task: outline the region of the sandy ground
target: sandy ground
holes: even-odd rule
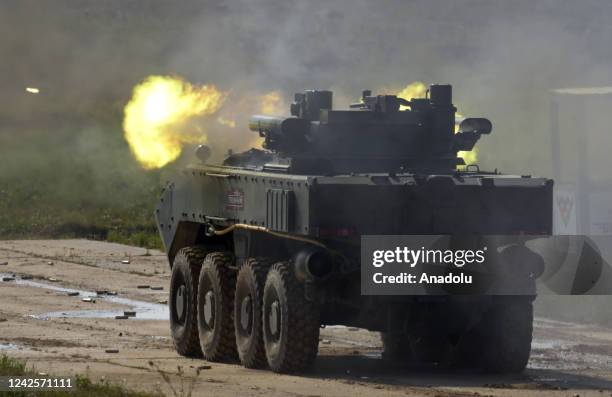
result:
[[[0,278],[9,277],[6,281],[0,281],[0,353],[25,359],[39,371],[62,375],[87,373],[91,377],[126,384],[135,389],[161,390],[171,396],[173,387],[178,395],[192,387],[194,396],[412,396],[612,396],[612,329],[590,325],[561,322],[540,318],[536,320],[532,357],[525,374],[511,376],[489,376],[471,372],[451,372],[430,368],[420,368],[391,365],[380,359],[381,345],[378,334],[355,328],[331,327],[322,330],[318,358],[314,369],[308,373],[293,375],[280,375],[264,370],[248,370],[237,364],[222,364],[182,358],[174,352],[169,336],[166,305],[169,274],[166,258],[161,252],[115,244],[81,240],[0,241]],[[136,310],[136,318],[114,319],[125,310]],[[169,382],[164,380],[161,372],[169,374]],[[116,348],[116,353],[105,352]]]

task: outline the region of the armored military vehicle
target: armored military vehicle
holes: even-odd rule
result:
[[[457,169],[463,162],[457,152],[471,150],[481,135],[491,132],[491,122],[482,118],[463,119],[457,132],[451,85],[430,85],[427,98],[406,100],[393,95],[374,95],[364,90],[361,100],[346,110],[332,109],[332,92],[311,90],[296,94],[288,117],[253,116],[248,127],[263,138],[263,148],[228,154],[222,164],[209,164],[210,149],[201,146],[196,153],[200,160],[188,167],[164,188],[155,214],[172,270],[169,302],[172,339],[179,354],[204,357],[211,361],[239,361],[248,368],[267,367],[279,373],[303,370],[312,364],[318,352],[320,328],[330,324],[358,327],[381,332],[385,358],[481,367],[496,372],[522,371],[530,354],[534,296],[367,296],[360,293],[360,235],[547,234],[551,232],[552,180],[485,172],[474,166]]]

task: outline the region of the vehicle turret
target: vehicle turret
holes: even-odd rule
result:
[[[425,168],[430,169],[453,169],[464,162],[456,153],[472,150],[481,135],[490,133],[492,127],[489,120],[482,118],[456,119],[456,109],[452,102],[452,85],[431,85],[425,98],[404,99],[394,95],[372,95],[370,91],[363,91],[361,101],[350,106],[349,110],[336,110],[332,108],[332,91],[309,90],[295,94],[295,99],[290,108],[291,117],[276,117],[257,115],[250,119],[249,128],[264,138],[263,147],[270,153],[259,156],[263,161],[253,163],[253,151],[248,156],[248,166],[280,169],[297,174],[323,173],[328,174],[371,172],[397,172],[403,169]],[[244,154],[235,154],[226,159],[226,165],[241,165],[245,159]]]

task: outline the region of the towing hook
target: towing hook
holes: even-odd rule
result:
[[[217,235],[216,230],[213,224],[211,223],[207,223],[205,227],[205,235],[208,237],[212,237]]]

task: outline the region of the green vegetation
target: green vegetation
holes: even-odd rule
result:
[[[122,135],[120,105],[104,117],[98,115],[62,116],[54,117],[49,115],[34,122],[16,122],[3,124],[0,128],[0,145],[2,152],[0,171],[0,239],[21,238],[87,238],[105,240],[153,248],[162,248],[154,222],[153,212],[159,193],[163,174],[159,171],[144,171],[134,160]]]
[[[9,357],[3,354],[0,358],[0,376],[23,376],[26,372],[26,364],[23,362]]]
[[[127,389],[125,387],[107,382],[95,383],[85,376],[76,376],[76,388],[71,391],[38,391],[16,392],[4,392],[0,391],[0,396],[13,397],[44,397],[107,397],[163,397],[161,393],[138,392]],[[36,376],[37,374],[34,370],[28,369],[25,362],[3,355],[0,358],[0,376]]]

